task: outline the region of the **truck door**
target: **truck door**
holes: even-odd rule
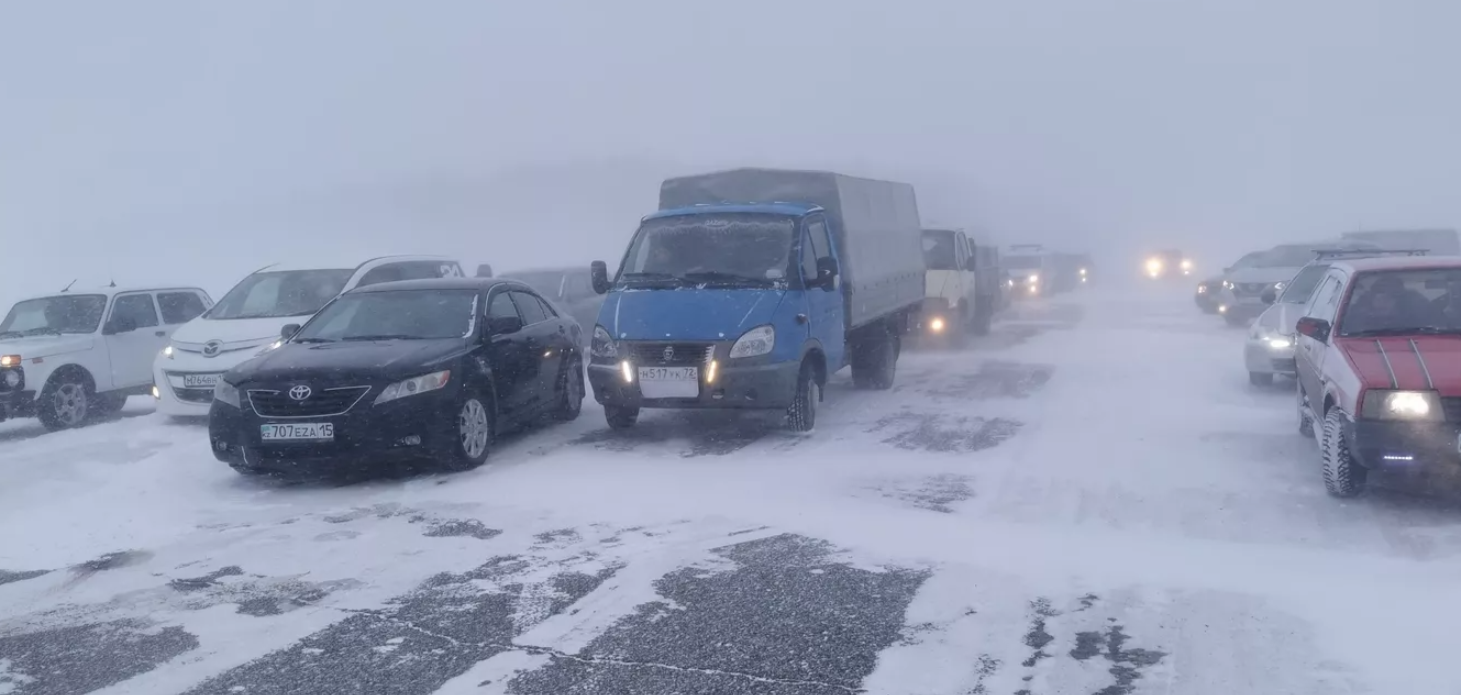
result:
[[[844,364],[846,357],[845,343],[846,334],[841,277],[836,277],[832,282],[816,287],[810,287],[805,291],[810,336],[820,343],[826,356],[829,373],[840,369]],[[803,243],[803,254],[810,250],[814,255],[812,267],[816,267],[827,259],[837,258],[831,243],[825,218],[820,215],[809,218],[806,227],[807,241],[810,245],[810,249]]]

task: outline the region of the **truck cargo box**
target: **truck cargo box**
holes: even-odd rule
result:
[[[659,204],[660,210],[716,203],[808,203],[823,207],[829,217],[841,267],[841,286],[846,301],[848,330],[857,328],[899,311],[919,306],[923,300],[925,271],[922,246],[921,224],[912,185],[852,177],[829,172],[747,168],[667,179],[662,185]]]

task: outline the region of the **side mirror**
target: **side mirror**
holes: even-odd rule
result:
[[[281,328],[280,335],[280,340],[287,341],[297,334],[301,328],[301,324],[286,324]]]
[[[1276,301],[1277,295],[1276,289],[1268,288],[1261,293],[1260,299],[1264,304],[1271,305]]]
[[[815,285],[830,290],[835,286],[834,280],[840,273],[840,266],[837,259],[829,256],[817,259],[816,264],[818,275]]]
[[[593,291],[598,294],[606,294],[610,287],[610,283],[607,273],[607,267],[605,261],[593,261],[590,266],[592,287]]]
[[[479,278],[489,278],[493,277],[493,271],[490,264],[481,264],[477,266],[475,276]]]
[[[494,336],[501,335],[507,335],[515,333],[523,329],[524,325],[522,318],[518,316],[511,316],[509,317],[494,317],[488,319],[488,327],[490,334]]]
[[[115,316],[109,324],[106,333],[111,334],[116,334],[132,332],[138,329],[137,323],[134,318],[127,316]]]
[[[1331,326],[1329,322],[1325,320],[1311,317],[1303,317],[1297,322],[1296,329],[1299,334],[1309,337],[1322,342],[1326,342],[1329,336]]]

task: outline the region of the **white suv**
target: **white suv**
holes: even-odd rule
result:
[[[211,310],[179,329],[166,347],[160,346],[152,369],[153,391],[159,412],[176,417],[207,417],[216,383],[222,374],[268,349],[279,340],[283,326],[303,323],[337,295],[356,287],[389,281],[464,276],[459,261],[431,256],[390,256],[373,259],[357,265],[310,265],[274,264],[254,272],[235,285]]]
[[[152,383],[151,363],[176,329],[206,311],[213,303],[204,290],[188,287],[125,289],[110,287],[90,291],[74,290],[23,300],[15,304],[0,322],[0,420],[19,417],[38,417],[49,431],[77,427],[120,410],[128,396],[146,394]]]

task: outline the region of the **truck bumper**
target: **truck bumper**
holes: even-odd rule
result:
[[[0,392],[0,421],[16,418],[31,417],[35,416],[35,403],[36,393],[31,390],[13,390]]]
[[[588,376],[596,401],[602,405],[637,408],[693,409],[786,409],[792,402],[800,369],[800,362],[783,362],[748,366],[717,366],[713,381],[708,381],[708,370],[701,370],[698,396],[682,398],[643,398],[637,379],[627,382],[618,364],[591,364],[588,368]]]

